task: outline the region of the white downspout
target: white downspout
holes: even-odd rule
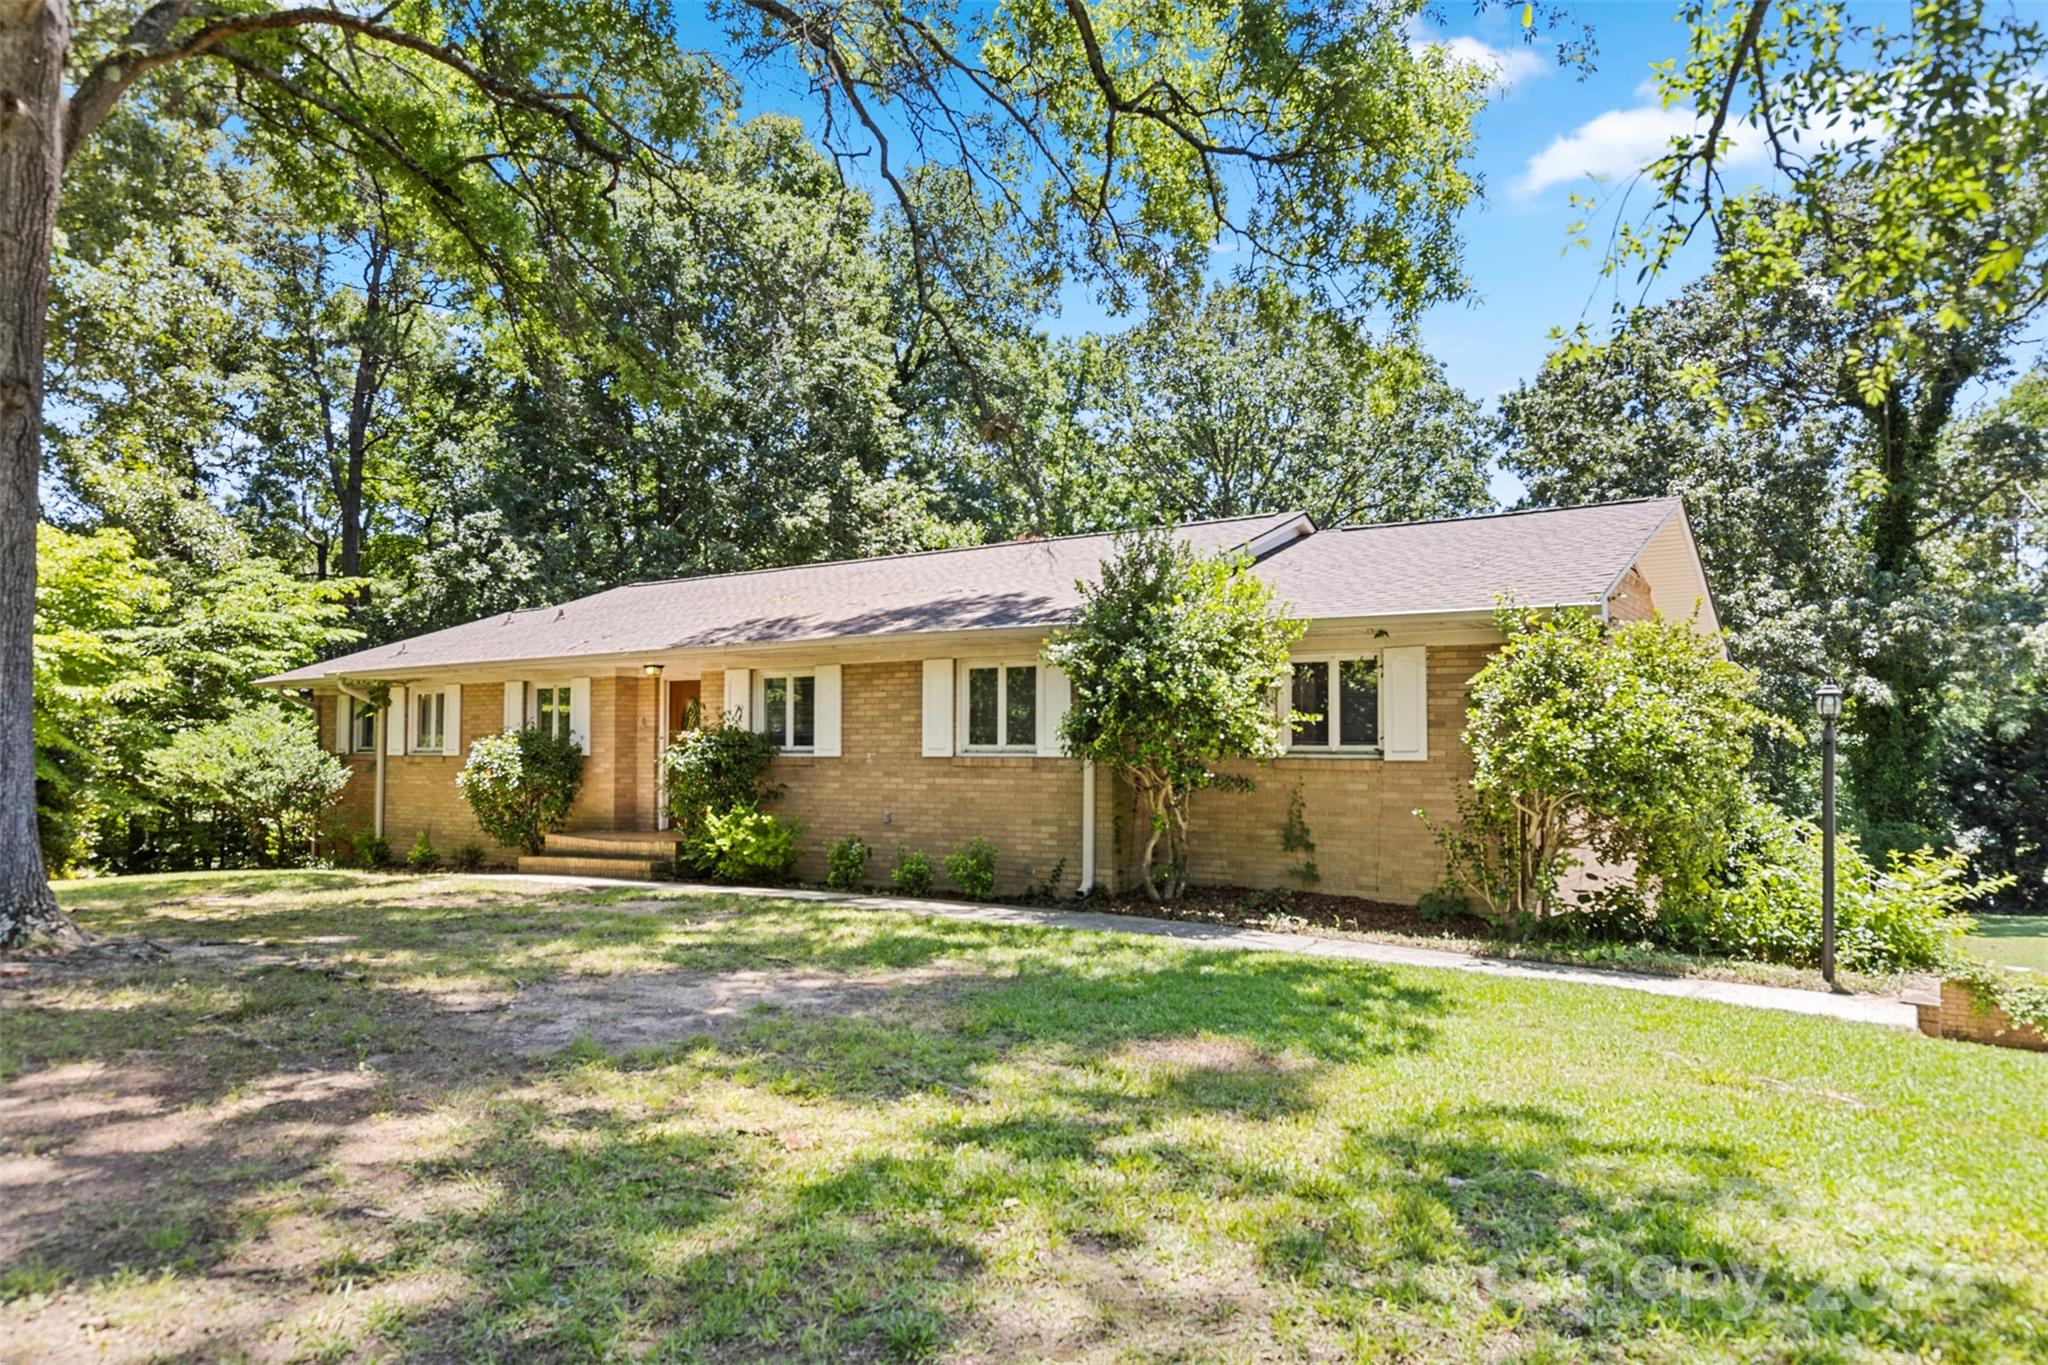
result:
[[[376,709],[374,731],[373,833],[380,839],[384,838],[385,826],[386,765],[388,706]],[[345,695],[367,704],[374,705],[373,699],[367,694],[353,689],[344,682],[337,682],[338,690]]]
[[[1082,825],[1078,896],[1087,896],[1095,887],[1096,824],[1095,820],[1096,802],[1095,766],[1091,760],[1083,759],[1082,766],[1081,814]]]

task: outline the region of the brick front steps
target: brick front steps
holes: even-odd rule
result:
[[[648,880],[667,876],[674,869],[675,839],[666,831],[588,831],[548,834],[542,854],[521,856],[518,863],[519,872]]]

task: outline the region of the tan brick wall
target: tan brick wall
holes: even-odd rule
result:
[[[566,825],[569,830],[651,829],[655,824],[656,680],[642,678],[592,677],[590,684],[591,753],[585,759],[582,784]],[[472,741],[503,729],[503,686],[496,683],[466,683],[461,692],[461,748],[446,756],[410,754],[386,756],[386,837],[395,855],[402,856],[412,845],[422,827],[442,854],[471,839],[485,844],[495,860],[510,861],[516,854],[489,843],[454,783]],[[335,819],[349,829],[370,829],[374,818],[375,759],[370,755],[346,755],[352,778],[340,798]],[[334,693],[317,694],[322,745],[332,748]]]
[[[841,758],[781,757],[773,764],[772,777],[787,789],[772,811],[804,822],[799,877],[823,879],[825,845],[846,833],[857,833],[871,846],[870,877],[885,885],[900,845],[930,853],[939,869],[939,886],[944,889],[943,855],[979,834],[998,844],[998,891],[1009,895],[1050,877],[1060,862],[1060,889],[1073,890],[1079,882],[1081,772],[1077,761],[1057,758],[974,757],[926,758],[922,753],[920,661],[846,665],[843,673]],[[723,673],[705,672],[702,686],[707,713],[724,711]]]
[[[442,855],[471,840],[484,844],[494,861],[510,861],[515,855],[486,840],[454,783],[472,741],[502,728],[503,689],[499,684],[465,684],[461,696],[461,741],[458,750],[446,756],[386,755],[386,838],[395,856],[404,857],[422,828]],[[342,756],[351,773],[333,818],[349,830],[370,830],[374,819],[375,757],[366,754]],[[322,745],[331,749],[335,709],[333,692],[317,693]]]
[[[999,890],[1008,895],[1045,880],[1059,864],[1061,889],[1074,889],[1080,877],[1081,769],[1073,760],[1002,757],[925,758],[921,751],[921,663],[908,660],[844,666],[841,758],[782,757],[772,775],[787,788],[774,813],[804,822],[799,876],[822,879],[826,844],[845,833],[858,833],[874,849],[869,871],[885,883],[900,844],[942,857],[977,834],[997,843]],[[1467,686],[1490,650],[1476,645],[1429,649],[1430,760],[1415,764],[1364,758],[1285,758],[1243,770],[1257,785],[1251,794],[1203,793],[1194,802],[1194,878],[1197,882],[1286,887],[1297,857],[1280,848],[1280,832],[1295,785],[1300,784],[1323,891],[1412,904],[1441,881],[1441,861],[1433,840],[1412,813],[1419,806],[1446,820],[1472,767],[1460,741]],[[657,682],[636,676],[591,679],[592,748],[570,830],[654,827]],[[423,825],[441,851],[481,835],[453,783],[463,759],[409,755],[388,757],[387,838],[401,855]],[[1142,831],[1132,792],[1102,773],[1097,789],[1097,879],[1109,890],[1129,886]],[[462,695],[463,745],[502,726],[502,690],[497,684],[467,684]],[[370,825],[373,776],[368,755],[347,759],[355,774],[342,799],[348,825]],[[708,716],[724,711],[724,672],[706,669],[700,684]],[[333,720],[330,699],[321,708],[323,739]]]
[[[1428,652],[1429,759],[1421,762],[1393,762],[1367,757],[1284,757],[1263,765],[1245,764],[1235,770],[1256,784],[1249,794],[1215,790],[1198,793],[1190,807],[1192,882],[1267,887],[1300,885],[1286,874],[1301,858],[1281,848],[1281,834],[1294,790],[1299,786],[1320,879],[1314,890],[1412,905],[1442,881],[1443,861],[1432,837],[1413,812],[1420,807],[1442,822],[1454,819],[1457,789],[1470,778],[1472,766],[1461,740],[1470,679],[1485,662],[1490,646],[1431,647]],[[1129,793],[1120,793],[1133,851],[1144,836]]]
[[[1632,566],[1608,598],[1608,620],[1617,623],[1650,619],[1655,610],[1648,581]]]
[[[1917,1008],[1919,1028],[1926,1035],[2038,1051],[2048,1051],[2048,1038],[2032,1026],[2014,1021],[1996,1004],[1980,998],[1973,987],[1963,982],[1944,980],[1941,984],[1939,1002],[1920,1003]]]

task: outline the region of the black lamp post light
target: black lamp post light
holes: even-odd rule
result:
[[[1822,722],[1822,880],[1821,893],[1822,919],[1821,968],[1824,979],[1830,987],[1837,989],[1835,965],[1835,866],[1836,814],[1835,810],[1836,722],[1841,712],[1843,689],[1829,679],[1818,688],[1815,698],[1816,711]]]

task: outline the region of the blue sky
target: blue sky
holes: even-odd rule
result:
[[[1485,183],[1484,199],[1465,216],[1466,262],[1474,297],[1433,310],[1424,323],[1424,338],[1460,387],[1485,402],[1537,372],[1550,348],[1549,331],[1581,321],[1603,326],[1620,287],[1625,302],[1639,297],[1632,275],[1622,285],[1600,275],[1600,230],[1612,225],[1611,211],[1593,218],[1595,248],[1567,248],[1567,227],[1582,216],[1570,203],[1572,192],[1617,201],[1634,169],[1658,154],[1667,138],[1691,123],[1682,111],[1662,109],[1648,88],[1652,63],[1682,56],[1688,33],[1675,19],[1676,3],[1618,0],[1576,5],[1573,12],[1592,24],[1598,49],[1594,70],[1583,77],[1556,64],[1550,48],[1521,44],[1516,12],[1498,10],[1472,19],[1462,12],[1432,34],[1452,41],[1459,52],[1498,65],[1503,88],[1479,118],[1474,163]],[[1656,292],[1664,293],[1706,264],[1708,252],[1697,250]]]

